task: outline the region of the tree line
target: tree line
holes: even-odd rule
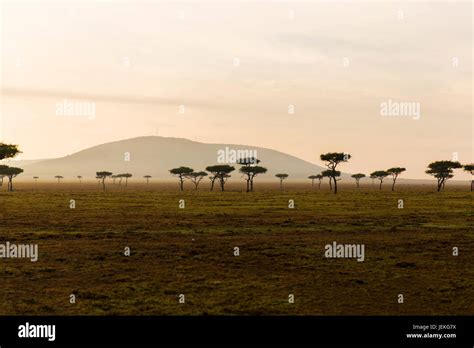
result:
[[[214,191],[216,181],[219,184],[221,191],[225,191],[225,185],[236,168],[230,165],[215,165],[206,167],[204,171],[195,171],[191,167],[182,166],[168,170],[171,175],[178,178],[179,187],[183,192],[185,180],[190,180],[196,191],[203,178],[208,177],[210,181],[210,190]],[[334,152],[320,155],[320,159],[328,169],[323,171],[319,174],[310,175],[311,185],[314,186],[314,182],[317,178],[319,189],[324,178],[328,178],[331,192],[337,194],[338,190],[337,184],[340,179],[341,173],[338,169],[339,165],[350,160],[352,156],[350,154]],[[447,181],[454,177],[454,170],[462,168],[467,172],[474,174],[474,164],[467,164],[463,165],[457,161],[436,161],[429,164],[425,173],[437,179],[437,192],[443,190]],[[260,166],[261,161],[253,157],[249,157],[237,160],[239,167],[238,172],[243,175],[246,185],[246,192],[254,192],[254,180],[258,175],[267,173],[267,168]],[[394,192],[397,179],[407,169],[402,167],[395,167],[385,170],[379,170],[372,172],[369,176],[372,181],[379,180],[379,188],[381,191],[383,182],[389,175],[392,179],[391,190]],[[13,179],[23,173],[23,169],[4,165],[0,165],[0,186],[3,186],[4,178],[8,178],[8,191],[13,191]],[[127,180],[133,176],[129,173],[117,174],[107,171],[97,171],[96,178],[105,190],[107,178],[112,178],[114,185],[118,178],[120,186],[125,178],[125,186],[129,185]],[[21,153],[17,145],[12,145],[0,143],[0,160],[12,158]],[[362,173],[350,175],[355,180],[356,186],[359,190],[361,180],[367,176]],[[280,181],[280,189],[283,190],[283,182],[290,176],[285,173],[279,173],[275,175]],[[145,175],[147,185],[153,176]],[[54,177],[60,182],[63,176],[58,175]],[[474,180],[471,180],[471,191],[473,191]],[[81,184],[83,176],[77,176]],[[36,183],[40,177],[33,177]]]

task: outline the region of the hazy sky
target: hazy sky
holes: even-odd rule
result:
[[[462,163],[472,162],[472,2],[343,2],[207,1],[194,2],[136,1],[67,1],[3,2],[1,23],[2,99],[0,122],[0,140],[20,144],[23,159],[59,157],[105,142],[146,135],[182,137],[204,142],[245,144],[273,148],[319,164],[319,154],[331,151],[350,152],[354,158],[341,169],[348,172],[369,172],[394,166],[407,167],[406,178],[428,178],[424,171],[430,161],[457,157]],[[410,116],[381,116],[381,104],[411,102],[420,107],[419,118]],[[57,106],[69,101],[77,106],[94,106],[93,118],[77,108],[74,115],[62,115]]]

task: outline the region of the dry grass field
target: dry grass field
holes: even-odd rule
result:
[[[25,259],[0,259],[0,315],[381,315],[421,314],[426,315],[474,314],[474,247],[472,197],[469,187],[446,186],[446,192],[436,193],[433,186],[401,186],[391,193],[387,183],[381,192],[365,185],[359,193],[350,185],[343,186],[337,195],[305,185],[289,185],[281,193],[276,185],[256,183],[256,193],[240,192],[241,186],[229,186],[227,192],[192,191],[178,192],[176,184],[129,184],[128,188],[109,185],[104,193],[96,183],[76,184],[35,184],[19,183],[14,193],[0,192],[0,243],[38,243],[40,259],[35,263]],[[329,259],[324,257],[324,246],[333,242],[365,244],[365,262],[358,262],[354,259]],[[178,303],[178,294],[185,294],[185,304]],[[295,200],[295,209],[288,209],[288,200]],[[186,202],[184,210],[177,207],[181,198]],[[70,304],[70,294],[76,294],[76,304]],[[125,247],[131,247],[131,256],[124,256]],[[459,247],[459,256],[452,256],[453,247]],[[404,295],[404,304],[397,303],[399,293]],[[295,295],[295,303],[288,303],[289,294]],[[398,209],[398,199],[403,199],[404,209]],[[234,247],[240,248],[240,256],[234,256]],[[75,200],[76,208],[70,210],[70,200]]]

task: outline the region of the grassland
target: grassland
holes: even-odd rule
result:
[[[262,315],[331,315],[474,314],[474,237],[472,227],[472,193],[466,188],[449,188],[443,193],[434,192],[433,187],[401,187],[395,192],[374,190],[366,186],[359,192],[347,186],[337,195],[304,186],[288,186],[288,190],[281,192],[272,185],[257,185],[257,193],[240,192],[229,185],[229,192],[187,191],[178,193],[176,185],[146,185],[130,184],[128,188],[109,185],[107,192],[102,192],[96,184],[65,184],[19,184],[15,193],[0,192],[0,243],[39,243],[39,261],[0,259],[0,315]],[[352,259],[325,259],[324,246],[333,242],[365,244],[366,259],[362,263]],[[186,294],[186,304],[178,303],[178,294]],[[179,199],[185,199],[186,209],[178,209]],[[288,294],[295,294],[295,304],[288,304]],[[75,305],[69,302],[70,293],[78,296]],[[131,247],[131,257],[124,256],[124,247]],[[459,247],[459,257],[451,255],[454,246]],[[70,199],[76,200],[76,209],[69,209]],[[295,209],[288,209],[289,199],[295,200]],[[398,294],[404,294],[404,304],[397,303]],[[398,199],[404,199],[404,209],[398,209]],[[240,247],[240,256],[234,256],[234,247]]]

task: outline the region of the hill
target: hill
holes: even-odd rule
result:
[[[306,179],[308,175],[320,173],[325,168],[308,162],[291,155],[265,148],[231,144],[208,144],[180,138],[172,138],[153,136],[146,136],[103,144],[81,151],[65,157],[30,163],[25,163],[22,178],[36,176],[53,179],[54,175],[61,175],[68,179],[80,175],[87,179],[94,179],[96,171],[105,170],[115,173],[130,173],[137,177],[150,175],[155,178],[170,179],[169,169],[180,166],[188,166],[197,171],[204,170],[206,166],[218,164],[219,152],[227,154],[231,161],[233,151],[256,151],[258,159],[262,161],[261,165],[268,168],[268,172],[260,178],[274,180],[274,175],[281,172],[288,173],[291,179]],[[240,175],[234,172],[235,177]]]

